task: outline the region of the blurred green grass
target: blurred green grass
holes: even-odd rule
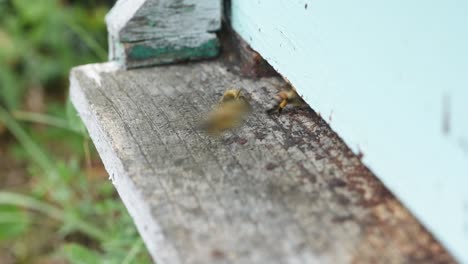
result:
[[[81,122],[67,98],[69,69],[77,65],[107,60],[104,17],[113,1],[29,0],[0,0],[0,161],[0,263],[151,263],[150,259],[128,213],[119,199],[105,172]],[[9,181],[20,182],[12,186]]]

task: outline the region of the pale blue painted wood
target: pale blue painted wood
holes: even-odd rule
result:
[[[358,2],[330,0],[326,1],[270,0],[232,0],[232,22],[234,29],[282,74],[287,77],[312,107],[321,114],[355,151],[362,151],[365,162],[380,178],[447,247],[460,261],[468,263],[468,1],[459,0],[427,1],[418,0],[408,1],[401,0],[385,1],[366,0]]]

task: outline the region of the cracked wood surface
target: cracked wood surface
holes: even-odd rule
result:
[[[127,71],[116,70],[113,63],[80,66],[74,69],[71,75],[71,99],[85,123],[108,172],[155,261],[160,264],[167,263],[453,263],[453,259],[446,251],[391,194],[329,128],[327,124],[309,108],[286,108],[282,115],[270,116],[264,113],[271,103],[274,95],[284,83],[280,78],[246,79],[231,73],[222,63],[214,61]],[[231,87],[240,87],[250,97],[253,111],[243,126],[218,137],[211,137],[198,129],[200,121],[217,101],[224,91]]]

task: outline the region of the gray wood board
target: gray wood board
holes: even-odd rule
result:
[[[285,109],[282,115],[269,116],[265,112],[272,102],[274,95],[284,83],[280,78],[246,79],[233,74],[220,62],[213,61],[126,71],[116,69],[114,63],[87,65],[75,68],[71,74],[71,98],[87,128],[110,176],[156,263],[450,263],[455,261],[444,249],[371,173],[317,114],[307,107]],[[240,87],[250,97],[253,111],[243,126],[218,137],[209,136],[198,128],[200,120],[210,111],[224,91],[231,87]]]

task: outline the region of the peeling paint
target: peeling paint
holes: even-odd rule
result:
[[[94,64],[90,64],[84,65],[79,67],[89,78],[95,81],[98,86],[101,86],[101,73],[117,71],[117,70],[121,69],[120,65],[118,63],[114,62],[111,62],[107,63],[98,65]]]
[[[127,52],[130,59],[137,60],[146,60],[150,58],[156,58],[160,57],[163,58],[186,59],[195,59],[205,57],[215,57],[218,53],[219,43],[217,39],[212,39],[205,42],[198,46],[193,47],[189,46],[182,47],[178,46],[164,46],[154,47],[147,45],[135,45],[130,48]]]
[[[216,37],[215,32],[221,29],[221,15],[222,11],[221,0],[186,0],[182,1],[164,0],[136,0],[134,1],[119,1],[106,16],[106,22],[110,36],[109,47],[112,59],[117,59],[128,68],[133,68],[191,60],[197,60],[203,58],[209,58],[217,56],[219,47]]]

